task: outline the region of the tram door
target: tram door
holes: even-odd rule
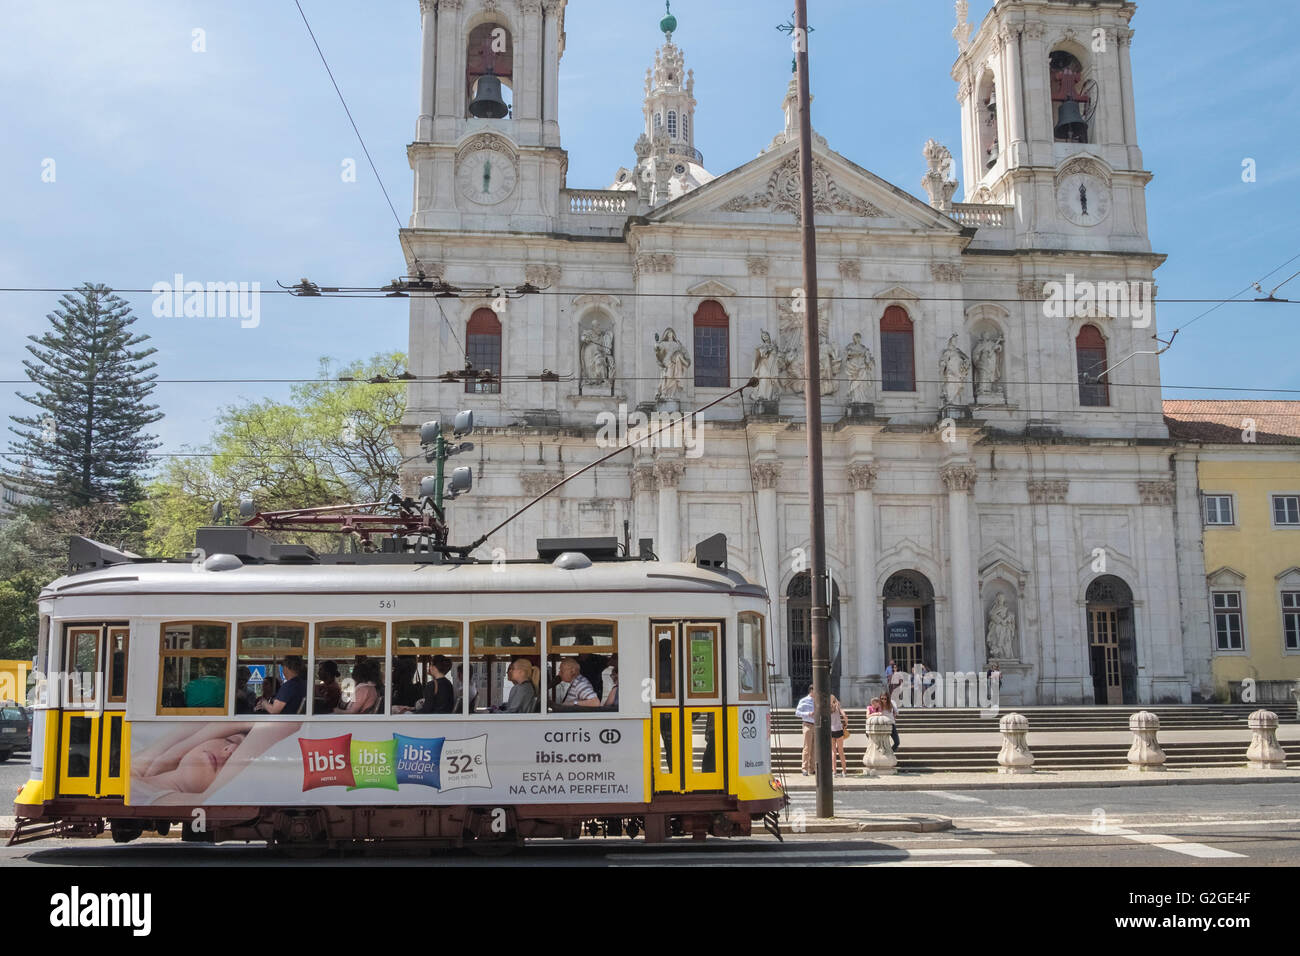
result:
[[[652,707],[652,743],[654,791],[663,794],[725,789],[724,764],[725,717],[722,682],[723,649],[721,624],[708,622],[656,622],[652,624],[654,699]]]
[[[64,631],[62,666],[58,675],[58,692],[61,710],[58,793],[71,796],[124,796],[129,765],[125,719],[127,666],[130,630],[126,625],[67,625]]]

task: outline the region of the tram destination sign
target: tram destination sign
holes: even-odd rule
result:
[[[224,806],[285,803],[299,805],[369,805],[523,803],[607,803],[644,800],[641,722],[624,720],[521,721],[517,720],[450,721],[408,720],[307,722],[265,718],[257,722],[219,721],[179,725],[168,721],[132,723],[132,768],[127,804]]]

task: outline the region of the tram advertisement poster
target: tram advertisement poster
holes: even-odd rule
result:
[[[304,723],[264,719],[260,721],[162,722],[133,722],[131,729],[132,766],[128,801],[129,805],[251,805],[281,802],[314,805],[401,805],[413,803],[454,805],[467,802],[598,803],[643,801],[644,773],[640,724],[626,721],[584,720],[580,726],[573,722],[458,722],[454,725],[410,721]]]
[[[770,772],[769,749],[769,708],[765,705],[743,705],[738,709],[739,723],[738,727],[739,745],[738,751],[739,771],[741,776],[767,776]]]

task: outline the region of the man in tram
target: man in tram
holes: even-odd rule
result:
[[[563,695],[557,702],[558,707],[601,707],[601,701],[588,679],[582,675],[580,664],[574,658],[565,658],[559,665],[559,680],[568,685]]]
[[[269,703],[260,699],[254,708],[269,714],[298,714],[305,701],[307,690],[305,675],[305,664],[302,658],[294,654],[285,658],[281,666],[286,680]]]

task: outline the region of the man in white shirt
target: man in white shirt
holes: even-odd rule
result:
[[[805,777],[813,773],[814,757],[815,723],[814,724],[815,704],[813,698],[813,687],[809,686],[807,695],[798,702],[794,713],[802,720],[803,734],[802,763],[802,772]]]
[[[557,697],[557,706],[599,707],[601,702],[589,680],[581,674],[580,664],[575,659],[567,658],[559,665],[559,680],[567,685],[562,697]]]

